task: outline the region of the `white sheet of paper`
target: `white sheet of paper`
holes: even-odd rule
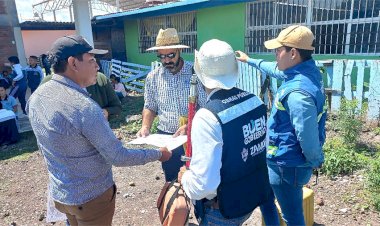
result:
[[[175,138],[171,135],[159,134],[152,134],[144,138],[142,137],[137,138],[129,142],[128,144],[146,144],[153,145],[159,147],[167,147],[169,151],[171,151],[179,146],[184,144],[187,140],[187,136],[185,135],[181,135]]]

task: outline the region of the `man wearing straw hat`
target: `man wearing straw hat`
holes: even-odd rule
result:
[[[157,50],[157,56],[160,60],[162,65],[148,74],[145,85],[143,117],[142,128],[135,134],[139,137],[144,137],[149,135],[153,120],[157,115],[159,119],[158,128],[159,133],[166,134],[172,134],[175,136],[186,134],[187,126],[179,126],[179,122],[180,116],[186,116],[188,113],[188,99],[190,92],[190,80],[192,75],[193,67],[192,63],[183,60],[180,55],[183,48],[189,48],[189,46],[180,44],[179,37],[175,28],[169,28],[167,29],[160,29],[156,39],[156,46],[146,50],[149,51]],[[180,159],[184,152],[183,146],[173,150],[172,158],[168,161],[162,164],[165,175],[166,181],[170,181],[176,178],[179,169],[183,164]],[[206,94],[200,82],[198,85],[198,105],[203,106],[206,99]]]
[[[266,107],[258,97],[235,87],[238,77],[238,66],[234,51],[230,45],[217,39],[213,39],[204,43],[195,55],[194,69],[199,79],[205,87],[208,95],[206,105],[195,114],[191,133],[192,139],[193,154],[189,169],[182,167],[178,177],[187,195],[194,200],[199,200],[196,205],[197,213],[202,219],[200,211],[204,209],[204,217],[199,225],[241,225],[258,205],[263,214],[266,225],[280,225],[274,201],[274,196],[269,183],[268,172],[266,162]]]
[[[280,205],[284,219],[288,225],[305,225],[303,213],[303,192],[302,188],[311,178],[313,168],[320,167],[324,160],[322,148],[325,140],[325,124],[326,118],[324,90],[320,71],[312,57],[314,49],[314,35],[309,28],[299,25],[293,25],[280,32],[277,38],[264,42],[265,48],[275,50],[277,62],[268,62],[258,59],[251,59],[244,52],[236,51],[239,55],[238,60],[246,63],[269,75],[284,80],[279,88],[276,95],[268,124],[269,144],[267,155],[268,169],[271,186]]]

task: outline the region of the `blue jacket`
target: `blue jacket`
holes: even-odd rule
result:
[[[324,159],[322,148],[325,138],[325,123],[326,119],[325,102],[325,98],[321,75],[313,60],[308,60],[297,65],[282,72],[278,71],[275,63],[268,63],[256,60],[249,63],[257,68],[270,75],[284,80],[283,84],[279,88],[276,95],[268,124],[269,130],[269,146],[267,154],[268,164],[275,164],[283,166],[292,167],[304,166],[305,167],[318,167],[323,163]]]

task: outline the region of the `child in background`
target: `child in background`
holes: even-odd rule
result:
[[[41,82],[44,76],[42,70],[42,68],[36,63],[38,63],[38,59],[37,56],[30,56],[29,59],[29,66],[25,69],[28,82],[28,85],[31,90],[31,93],[33,93],[37,88]]]
[[[116,93],[120,100],[122,100],[127,94],[124,85],[120,82],[120,78],[113,74],[111,74],[110,77],[111,82]]]
[[[2,85],[0,85],[0,102],[2,106],[2,109],[4,109],[12,111],[15,113],[17,113],[18,106],[17,103],[16,99],[12,96],[7,95],[7,91],[6,93],[7,88]]]
[[[11,77],[10,79],[9,72],[7,70],[3,70],[2,74],[0,74],[0,86],[4,86],[7,89],[11,86],[12,82]]]

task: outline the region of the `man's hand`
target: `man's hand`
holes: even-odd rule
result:
[[[176,137],[180,135],[186,135],[187,131],[187,124],[182,126],[175,132],[177,133],[173,134],[173,137]]]
[[[106,120],[108,120],[109,114],[107,110],[105,109],[103,109],[103,114]]]
[[[184,173],[185,173],[187,169],[186,166],[182,166],[180,169],[180,171],[178,173],[178,182],[181,183],[182,177]]]
[[[161,151],[162,155],[160,159],[159,160],[159,161],[164,162],[170,159],[172,155],[172,152],[167,149],[166,147],[163,147],[159,149]]]
[[[150,134],[150,130],[148,126],[144,126],[144,124],[141,128],[136,134],[137,137],[145,137],[149,135]]]
[[[248,55],[243,52],[239,50],[234,52],[236,53],[235,54],[239,55],[240,56],[236,56],[236,59],[242,62],[246,62],[245,63],[247,62],[249,58]]]

